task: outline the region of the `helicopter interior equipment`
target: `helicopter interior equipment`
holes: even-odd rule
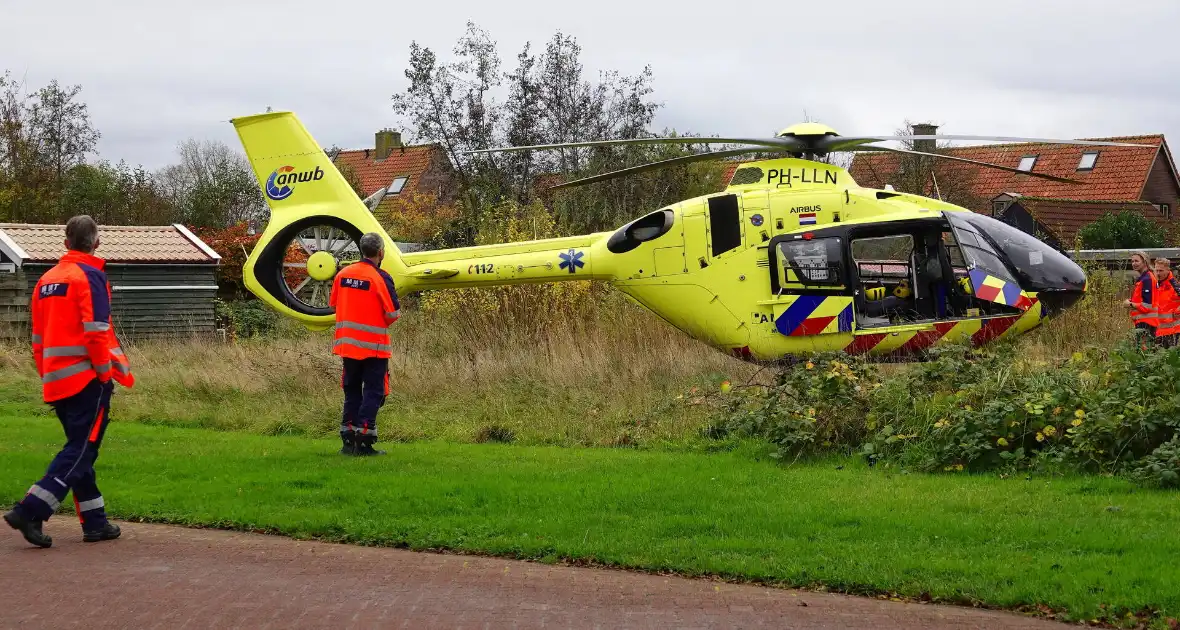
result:
[[[939,343],[968,342],[977,345],[1030,330],[1083,297],[1088,282],[1077,263],[1034,237],[993,218],[935,199],[893,191],[862,188],[845,169],[815,159],[836,151],[883,151],[931,156],[1058,181],[1074,180],[946,155],[890,148],[875,143],[904,140],[1024,141],[1128,146],[1113,142],[940,135],[844,137],[822,124],[804,123],[787,128],[772,138],[654,138],[486,149],[476,154],[641,143],[743,144],[748,146],[685,156],[562,183],[552,188],[579,186],[669,166],[756,153],[777,153],[783,156],[740,163],[725,191],[688,199],[653,210],[614,230],[579,236],[419,252],[401,252],[293,112],[273,112],[232,119],[272,215],[242,271],[247,288],[279,312],[319,331],[335,324],[325,290],[364,232],[382,233],[387,247],[383,264],[402,293],[524,283],[592,280],[606,282],[687,335],[750,361],[774,361],[826,350],[881,357],[909,357]],[[290,261],[293,250],[307,253],[306,262]],[[291,279],[292,266],[307,277]]]

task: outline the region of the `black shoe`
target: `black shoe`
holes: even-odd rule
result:
[[[83,542],[96,542],[116,539],[121,535],[121,531],[118,525],[108,522],[101,528],[93,530],[84,530]]]
[[[52,544],[52,538],[48,535],[42,532],[42,523],[37,521],[32,521],[25,519],[14,510],[5,513],[3,517],[10,527],[21,532],[26,541],[36,546],[43,548],[49,548]]]
[[[374,449],[371,445],[364,446],[358,447],[356,454],[359,456],[368,456],[385,455],[386,451],[382,450],[378,450]]]

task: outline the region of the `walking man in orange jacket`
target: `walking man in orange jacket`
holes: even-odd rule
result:
[[[116,338],[110,316],[110,287],[104,270],[105,262],[92,254],[99,244],[97,225],[91,217],[82,215],[71,218],[65,229],[67,254],[36,283],[31,301],[33,357],[43,384],[43,400],[54,408],[64,430],[67,443],[53,459],[44,477],[31,486],[24,498],[2,518],[13,528],[21,532],[28,543],[44,548],[50,547],[53,539],[42,531],[43,522],[48,520],[71,490],[86,543],[119,538],[120,528],[106,519],[104,499],[97,486],[94,466],[105,431],[110,421],[110,403],[115,381],[129,388],[135,384],[126,357]]]
[[[393,279],[380,266],[384,256],[384,241],[377,233],[366,233],[358,242],[363,259],[346,267],[336,275],[328,304],[336,309],[334,354],[342,357],[342,388],[344,392],[344,404],[340,432],[343,444],[341,454],[366,456],[385,454],[372,447],[377,440],[376,415],[389,393],[388,359],[392,356],[388,329],[399,317],[399,303]]]

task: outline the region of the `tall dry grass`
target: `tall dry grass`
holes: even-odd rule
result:
[[[713,387],[724,378],[741,379],[757,369],[688,338],[654,316],[610,293],[569,300],[567,305],[513,302],[501,308],[411,309],[391,328],[394,350],[390,365],[391,394],[377,420],[381,440],[443,439],[465,441],[508,438],[518,442],[575,445],[621,445],[682,440],[707,422],[703,411],[668,404],[690,387]],[[118,392],[112,416],[118,419],[157,424],[281,434],[331,435],[338,429],[341,403],[339,359],[330,353],[332,334],[290,330],[283,338],[222,343],[205,340],[128,343],[137,385]],[[26,345],[0,345],[0,394],[26,411],[44,408],[37,401],[39,388]]]
[[[498,291],[440,292],[411,307],[392,329],[391,394],[378,420],[382,440],[442,439],[464,441],[505,438],[525,443],[575,445],[620,445],[683,441],[708,423],[706,409],[677,403],[677,396],[692,387],[710,388],[726,378],[739,382],[753,377],[759,370],[689,338],[601,285],[572,284],[504,288]],[[115,418],[146,423],[280,434],[332,435],[338,428],[341,401],[339,359],[330,353],[331,333],[311,333],[286,323],[281,338],[219,342],[199,340],[129,344],[138,386],[117,392]],[[1093,272],[1088,297],[1067,313],[1021,339],[1025,359],[1048,364],[1087,345],[1112,345],[1130,329],[1129,317],[1119,303],[1126,293],[1123,281]],[[48,413],[38,399],[39,386],[26,345],[0,345],[0,400],[23,413]],[[885,369],[906,370],[903,364]]]
[[[1085,297],[1070,309],[1057,318],[1030,333],[1021,341],[1026,359],[1036,361],[1050,361],[1069,357],[1074,352],[1088,346],[1112,347],[1133,329],[1128,311],[1121,303],[1129,294],[1129,285],[1122,273],[1111,274],[1099,268],[1086,268],[1089,283]]]

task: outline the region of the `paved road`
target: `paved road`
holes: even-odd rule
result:
[[[764,588],[606,570],[554,566],[523,562],[299,541],[267,536],[124,522],[122,539],[84,545],[76,521],[59,515],[45,528],[55,539],[49,550],[30,548],[16,532],[0,528],[0,624],[5,627],[156,628],[329,628],[352,627],[409,628],[712,628],[911,628],[1058,628],[1061,624],[997,612]]]

